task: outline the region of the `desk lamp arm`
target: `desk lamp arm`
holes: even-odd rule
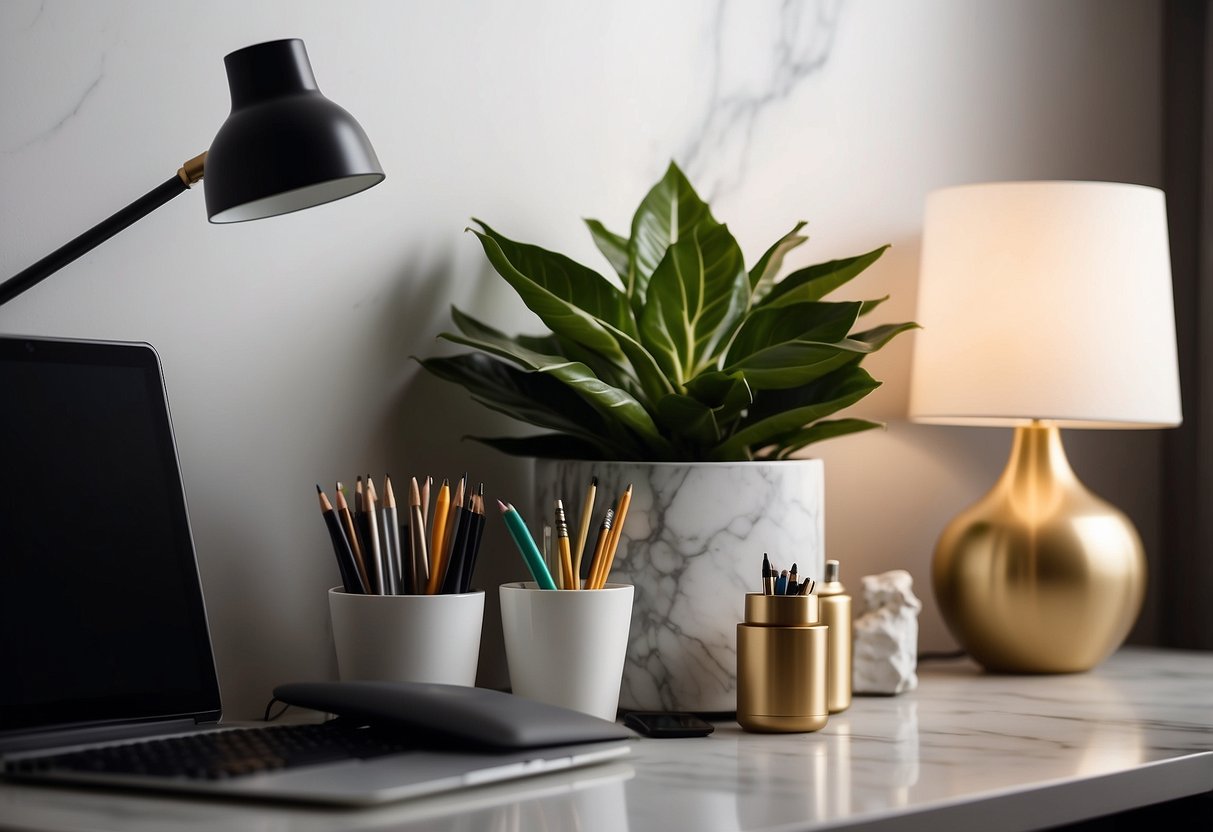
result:
[[[174,176],[103,221],[17,274],[0,285],[0,306],[91,250],[188,189],[203,178],[206,151],[184,163]]]

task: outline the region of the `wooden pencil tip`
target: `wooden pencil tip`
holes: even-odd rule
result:
[[[316,484],[316,490],[318,494],[322,494],[324,492],[319,484]]]
[[[503,513],[509,511],[509,506],[505,503],[499,499],[497,501],[500,509]]]
[[[591,485],[595,487],[597,487],[598,483],[598,478],[597,476],[593,476],[591,480]]]

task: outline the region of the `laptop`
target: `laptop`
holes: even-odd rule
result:
[[[375,804],[618,758],[628,752],[628,731],[612,723],[488,690],[462,689],[457,697],[443,686],[379,686],[371,692],[335,682],[302,689],[300,704],[344,715],[329,723],[246,729],[223,726],[220,694],[159,357],[148,344],[0,336],[0,775],[29,782],[75,783],[342,805]],[[285,701],[300,689],[286,685]]]

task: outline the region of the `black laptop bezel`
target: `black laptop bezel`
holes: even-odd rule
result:
[[[129,724],[133,727],[161,721],[207,723],[221,719],[220,692],[175,439],[159,355],[149,343],[62,339],[0,335],[0,362],[39,362],[132,368],[143,371],[148,386],[161,455],[165,465],[165,482],[178,484],[169,496],[174,528],[173,554],[185,585],[185,599],[191,624],[199,684],[196,690],[173,692],[146,691],[126,696],[69,700],[33,705],[6,705],[0,702],[0,743],[34,734],[69,732],[96,727]],[[15,668],[6,668],[5,672],[20,672]]]

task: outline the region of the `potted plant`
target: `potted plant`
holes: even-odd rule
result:
[[[914,322],[864,327],[857,322],[885,299],[829,302],[823,298],[873,264],[887,248],[803,268],[775,281],[787,253],[805,241],[800,221],[747,269],[739,245],[673,163],[640,204],[626,238],[588,219],[592,238],[615,272],[614,280],[557,253],[511,240],[479,220],[473,229],[489,261],[551,332],[535,335],[508,335],[453,308],[455,331],[440,336],[475,351],[421,361],[427,371],[463,386],[483,405],[546,431],[530,437],[476,437],[505,453],[536,457],[536,492],[545,507],[554,494],[576,504],[592,473],[600,478],[601,493],[616,495],[629,481],[635,488],[614,574],[636,586],[633,624],[621,703],[626,707],[724,711],[735,709],[734,634],[746,591],[755,591],[763,552],[787,567],[796,560],[802,575],[819,573],[822,565],[822,474],[820,461],[791,459],[811,443],[880,426],[862,418],[831,418],[880,386],[860,364]]]

